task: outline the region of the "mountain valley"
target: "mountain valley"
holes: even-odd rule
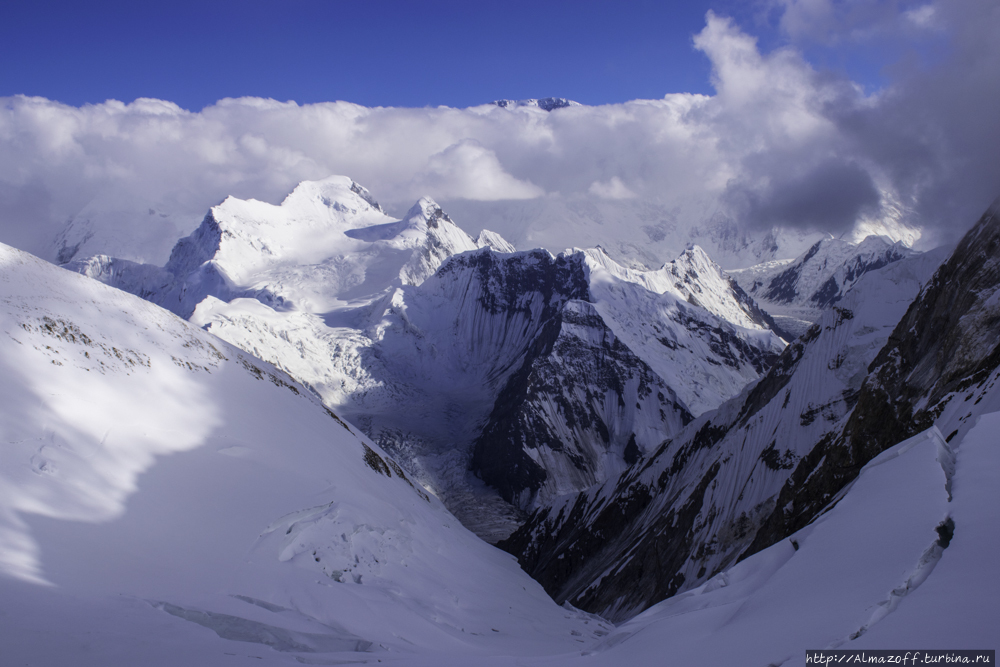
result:
[[[0,245],[3,464],[0,509],[0,564],[4,642],[17,660],[80,654],[82,664],[216,665],[232,656],[272,664],[616,664],[659,660],[668,650],[680,664],[785,664],[813,648],[874,648],[939,642],[950,647],[989,648],[1000,592],[992,567],[1000,500],[992,480],[1000,467],[992,434],[1000,413],[1000,296],[1000,201],[994,204],[955,248],[918,252],[884,237],[819,240],[797,258],[725,270],[696,244],[654,269],[616,260],[605,249],[517,249],[494,231],[470,236],[433,199],[421,198],[400,220],[388,215],[365,188],[344,176],[303,182],[279,205],[230,197],[210,210],[161,267],[98,254],[56,266]]]

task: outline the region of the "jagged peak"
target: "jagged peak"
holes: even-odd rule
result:
[[[432,228],[438,226],[440,221],[444,221],[453,225],[455,224],[447,213],[429,196],[423,196],[411,207],[403,217],[404,221],[411,224],[416,223],[423,223]]]
[[[687,265],[692,266],[711,267],[721,274],[722,272],[721,268],[700,245],[692,244],[673,260],[665,264],[664,267],[670,266]]]
[[[516,248],[499,234],[487,229],[483,229],[477,238],[476,243],[479,248],[489,248],[496,252],[507,254],[516,252]]]

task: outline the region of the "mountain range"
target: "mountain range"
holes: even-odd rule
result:
[[[996,294],[1000,284],[1000,213],[995,203],[956,248],[919,253],[883,237],[819,240],[797,258],[725,271],[696,244],[656,269],[622,264],[603,249],[519,250],[494,231],[471,237],[433,200],[422,198],[399,220],[388,215],[366,189],[344,176],[300,184],[280,205],[230,198],[213,208],[160,267],[99,254],[58,267],[2,246],[4,464],[0,535],[5,640],[16,658],[86,656],[82,664],[217,664],[229,654],[276,664],[380,660],[408,664],[643,662],[671,651],[682,664],[713,664],[750,655],[754,664],[782,664],[808,648],[897,646],[930,641],[957,648],[987,648],[997,617],[998,584],[990,572],[1000,504],[991,477],[1000,465],[989,433],[1000,409]]]

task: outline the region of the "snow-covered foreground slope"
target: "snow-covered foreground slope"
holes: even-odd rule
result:
[[[605,626],[591,618],[556,606],[510,557],[478,540],[375,446],[322,405],[285,374],[147,302],[0,245],[0,495],[0,638],[4,664],[163,665],[218,665],[235,658],[257,657],[273,665],[435,654],[474,656],[566,652],[592,643]]]
[[[788,331],[800,335],[822,316],[822,312],[837,303],[854,284],[866,273],[880,268],[913,254],[905,244],[882,236],[869,236],[858,243],[832,238],[820,240],[796,259],[789,261],[772,261],[743,269],[729,271],[743,289],[761,304]]]
[[[180,241],[163,269],[101,257],[75,263],[73,269],[161,304],[293,375],[392,453],[470,527],[489,539],[501,539],[519,522],[519,510],[614,477],[697,414],[714,407],[759,376],[784,345],[772,331],[773,321],[696,246],[655,272],[623,268],[599,249],[552,255],[544,250],[517,252],[499,236],[485,230],[475,242],[430,200],[420,200],[400,222],[388,219],[367,192],[348,178],[333,177],[320,182],[300,184],[280,206],[231,198],[211,210],[194,234]]]
[[[889,449],[867,464],[841,501],[811,525],[721,573],[700,586],[658,604],[622,625],[574,664],[587,665],[657,664],[666,661],[685,666],[803,664],[807,649],[991,649],[995,647],[997,621],[1000,617],[1000,586],[993,572],[1000,513],[1000,492],[990,479],[1000,468],[993,433],[1000,424],[1000,413],[985,414],[953,452],[935,427]],[[536,664],[565,664],[559,660],[539,660]]]

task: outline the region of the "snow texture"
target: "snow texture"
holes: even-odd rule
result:
[[[229,654],[260,658],[270,664],[320,661],[367,660],[368,656],[459,655],[533,654],[571,651],[609,630],[598,618],[557,607],[512,559],[472,535],[386,455],[279,370],[195,328],[159,307],[0,245],[2,395],[0,469],[0,608],[5,661],[98,665],[141,664],[219,665]]]

